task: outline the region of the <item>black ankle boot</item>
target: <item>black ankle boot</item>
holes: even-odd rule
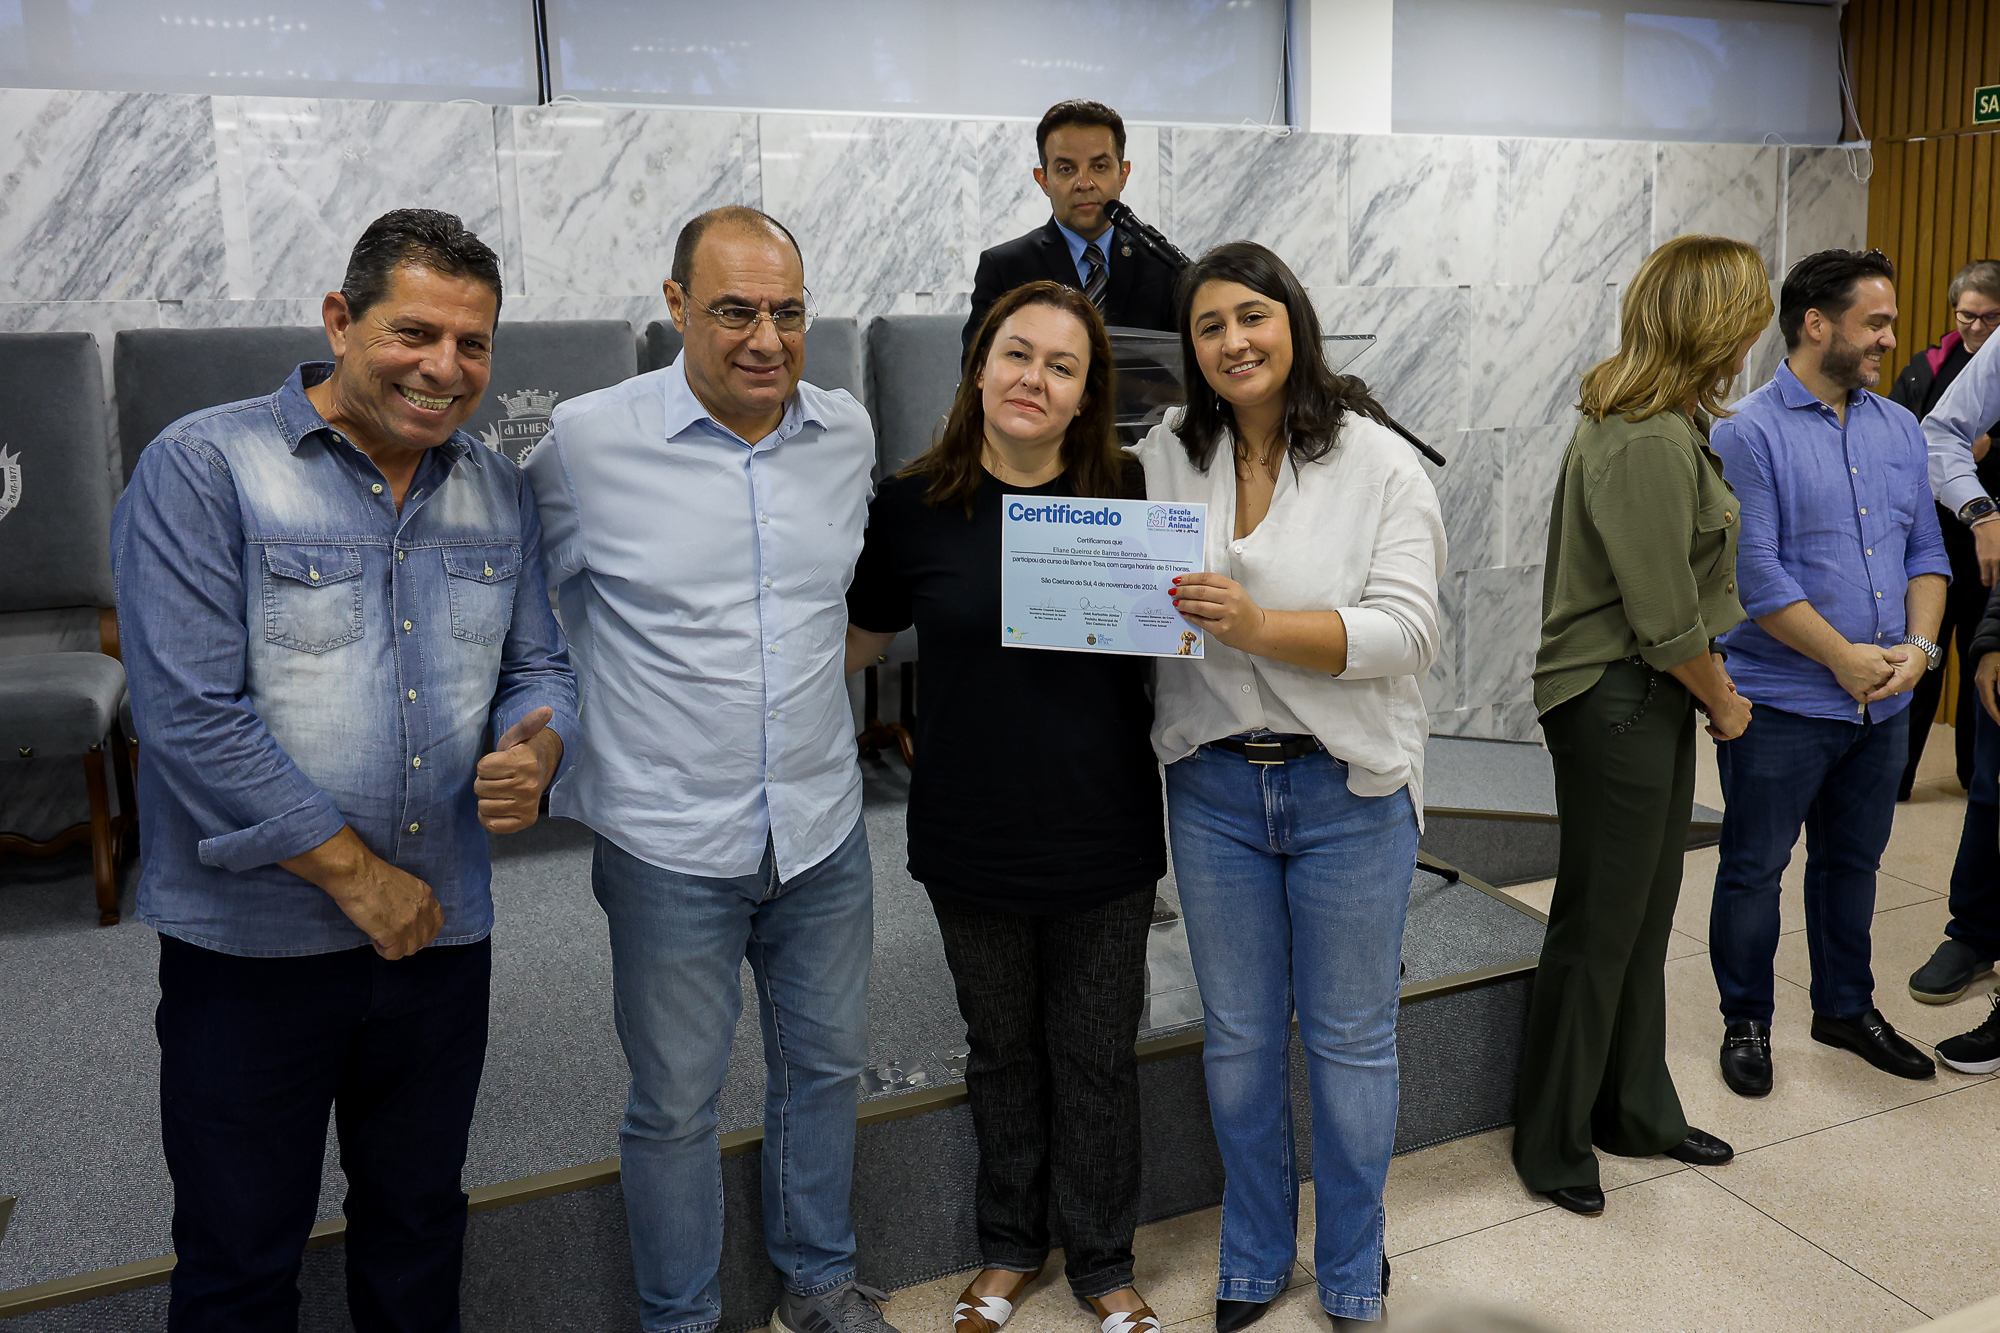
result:
[[[1269,1310],[1271,1302],[1260,1302],[1217,1298],[1214,1318],[1216,1333],[1233,1333],[1250,1325],[1260,1318]]]

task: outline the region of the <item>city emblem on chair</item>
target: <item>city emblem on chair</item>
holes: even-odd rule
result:
[[[549,431],[552,410],[560,396],[558,392],[539,389],[523,389],[516,392],[499,394],[498,398],[506,413],[505,418],[482,431],[483,442],[518,464]]]
[[[19,502],[22,492],[22,476],[19,455],[9,452],[4,446],[0,446],[0,520],[4,520]]]

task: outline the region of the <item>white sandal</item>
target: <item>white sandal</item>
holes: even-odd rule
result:
[[[977,1306],[962,1300],[953,1309],[953,1333],[961,1333],[960,1325],[970,1316],[975,1316],[983,1320],[992,1329],[997,1331],[1008,1321],[1015,1308],[1011,1301],[997,1296],[978,1297]]]
[[[1161,1323],[1148,1306],[1139,1310],[1127,1312],[1123,1311],[1114,1312],[1101,1320],[1101,1333],[1161,1333]]]

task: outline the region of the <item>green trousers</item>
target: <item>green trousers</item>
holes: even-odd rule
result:
[[[1533,988],[1517,1098],[1513,1159],[1524,1185],[1535,1191],[1600,1184],[1594,1146],[1620,1156],[1655,1155],[1682,1142],[1689,1129],[1665,1059],[1664,963],[1680,887],[1693,790],[1695,713],[1692,696],[1674,677],[1629,660],[1610,664],[1597,686],[1543,714],[1541,721],[1554,764],[1560,835],[1558,871],[1547,931]]]

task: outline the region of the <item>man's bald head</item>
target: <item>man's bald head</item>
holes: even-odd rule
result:
[[[803,258],[795,239],[783,225],[759,210],[745,206],[727,206],[708,211],[693,218],[680,231],[675,246],[670,278],[685,292],[692,290],[695,257],[701,242],[711,231],[721,229],[736,235],[779,238],[792,247],[803,275]]]

